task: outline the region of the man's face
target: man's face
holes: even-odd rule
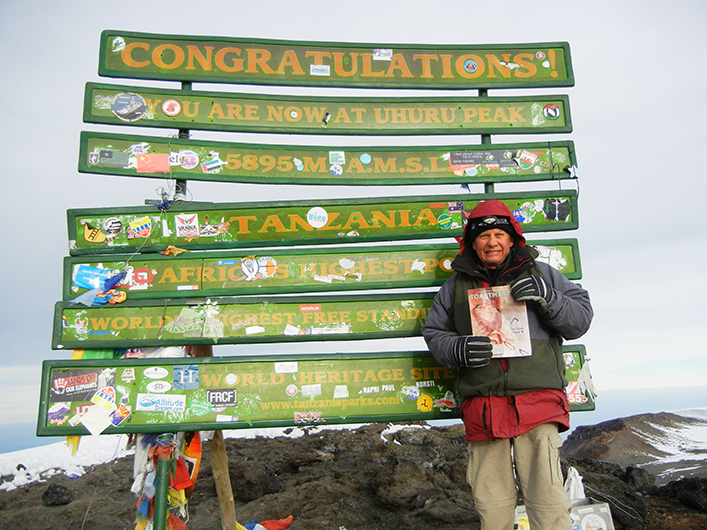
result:
[[[513,239],[509,233],[500,229],[489,229],[478,235],[474,240],[472,246],[484,267],[492,269],[496,268],[504,263],[514,243]]]

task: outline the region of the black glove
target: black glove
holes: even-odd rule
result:
[[[554,291],[545,281],[541,276],[528,276],[513,281],[510,285],[511,296],[517,301],[533,301],[538,303],[544,308],[554,300]]]
[[[460,366],[475,368],[481,367],[489,364],[492,354],[492,346],[490,338],[485,336],[460,336],[456,341],[453,347],[453,356],[457,364]]]

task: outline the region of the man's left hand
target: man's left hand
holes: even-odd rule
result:
[[[554,300],[554,291],[545,281],[541,276],[529,276],[515,280],[510,284],[511,292],[511,296],[518,301],[533,301],[539,303],[544,308]]]

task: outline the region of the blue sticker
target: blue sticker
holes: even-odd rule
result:
[[[187,365],[185,366],[174,366],[173,371],[173,386],[174,390],[193,390],[199,388],[199,378],[198,365]]]
[[[476,62],[472,59],[468,59],[468,60],[464,62],[464,67],[465,71],[469,73],[473,73],[477,70],[478,66]]]
[[[372,160],[370,155],[366,153],[365,153],[361,155],[360,158],[361,163],[366,164],[370,163],[371,161]]]

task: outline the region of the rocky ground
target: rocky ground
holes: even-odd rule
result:
[[[385,424],[373,424],[353,430],[310,431],[301,438],[226,439],[231,479],[239,523],[294,517],[291,530],[399,530],[438,530],[479,529],[479,523],[465,478],[467,455],[461,426],[426,428],[412,426],[384,436]],[[61,475],[8,492],[0,492],[0,530],[50,529],[57,530],[133,530],[136,498],[129,492],[132,481],[132,457],[92,468],[81,478],[69,479]],[[707,480],[699,477],[658,487],[653,476],[642,469],[588,459],[569,458],[563,461],[565,468],[570,465],[578,469],[589,496],[610,503],[616,529],[657,530],[707,529],[707,504],[700,506],[700,499],[707,498]],[[205,448],[199,479],[190,502],[188,530],[216,530],[220,528],[220,515],[207,444]],[[53,495],[58,495],[57,502],[70,502],[60,505],[47,505]]]

